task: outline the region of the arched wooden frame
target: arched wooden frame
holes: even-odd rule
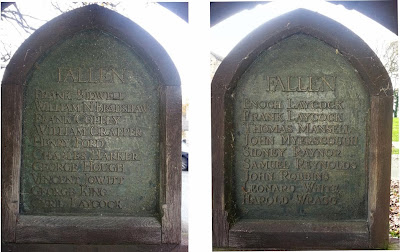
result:
[[[117,13],[97,5],[89,5],[64,14],[47,23],[39,29],[23,43],[11,60],[6,70],[2,84],[2,200],[2,242],[9,243],[65,243],[88,244],[136,244],[179,244],[181,239],[181,102],[180,77],[172,61],[166,52],[157,41],[137,24]],[[19,192],[20,182],[22,123],[23,85],[26,81],[29,72],[42,55],[58,43],[75,34],[88,29],[97,29],[112,35],[123,41],[137,53],[156,73],[161,86],[160,97],[160,198],[159,207],[160,219],[145,217],[51,216],[20,215],[19,210],[20,196]]]
[[[342,25],[326,17],[311,11],[300,9],[274,19],[260,26],[239,43],[222,62],[215,75],[212,82],[212,127],[213,223],[213,247],[270,248],[288,249],[309,248],[387,248],[388,240],[389,192],[391,156],[391,137],[393,92],[390,79],[384,67],[373,51],[354,33]],[[228,220],[231,213],[229,193],[232,182],[231,171],[233,152],[232,138],[226,133],[232,131],[233,125],[229,118],[229,113],[232,109],[233,102],[230,95],[235,88],[238,81],[242,75],[258,56],[262,52],[276,43],[298,33],[302,33],[316,38],[337,49],[343,56],[357,71],[363,82],[365,91],[369,96],[370,111],[367,126],[369,133],[366,157],[367,171],[368,218],[363,222],[335,222],[335,226],[328,223],[308,223],[304,221],[261,221],[255,224],[237,223],[233,224]]]

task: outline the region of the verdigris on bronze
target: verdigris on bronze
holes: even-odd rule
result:
[[[96,5],[91,5],[63,15],[48,23],[31,36],[21,47],[8,66],[2,85],[3,92],[2,121],[3,125],[2,152],[3,216],[2,236],[4,242],[53,243],[136,243],[156,244],[180,242],[180,137],[181,103],[179,76],[167,53],[150,35],[135,24],[118,14]],[[73,233],[67,230],[74,226]]]
[[[382,248],[387,245],[388,237],[387,227],[388,219],[390,168],[390,145],[392,92],[390,80],[384,68],[373,52],[355,35],[346,28],[317,14],[303,10],[298,10],[266,23],[242,41],[222,63],[215,76],[212,85],[213,159],[213,241],[215,247],[290,248]]]

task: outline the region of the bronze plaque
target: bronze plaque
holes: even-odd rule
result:
[[[336,49],[313,37],[297,33],[262,52],[241,77],[233,94],[234,106],[234,165],[233,172],[235,208],[239,219],[299,220],[352,220],[367,219],[367,190],[366,171],[367,119],[369,115],[369,98],[362,85],[362,81],[357,72]]]
[[[159,83],[154,73],[144,61],[132,49],[115,37],[97,30],[88,30],[76,34],[53,48],[35,65],[24,88],[21,187],[20,193],[21,199],[20,212],[24,214],[45,215],[92,215],[157,216],[158,209],[160,180],[159,137]]]

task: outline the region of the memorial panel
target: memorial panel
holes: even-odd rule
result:
[[[35,69],[26,84],[24,99],[21,182],[21,214],[103,214],[141,216],[156,216],[159,191],[159,84],[153,73],[135,53],[121,41],[99,30],[90,30],[75,35],[51,51],[35,65]]]
[[[365,152],[367,140],[366,120],[369,109],[368,96],[362,86],[362,81],[353,67],[334,49],[318,39],[305,35],[294,35],[262,52],[239,80],[234,94],[235,160],[234,167],[235,199],[240,218],[251,219],[281,219],[350,220],[366,218],[367,194],[365,164]]]
[[[393,93],[389,76],[374,52],[355,34],[345,27],[317,13],[300,9],[276,18],[263,24],[242,40],[222,62],[212,80],[213,218],[213,244],[215,248],[297,249],[349,249],[386,248],[388,243],[388,217],[390,173],[391,119]]]
[[[16,52],[7,67],[2,84],[2,240],[6,249],[25,244],[137,244],[149,249],[169,249],[180,245],[181,238],[181,92],[179,75],[170,57],[158,42],[137,24],[113,11],[93,4],[63,14],[44,25],[29,37]],[[40,250],[47,249],[39,245]]]

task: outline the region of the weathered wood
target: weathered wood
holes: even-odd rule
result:
[[[42,251],[51,252],[129,252],[133,251],[138,252],[188,252],[188,246],[174,244],[174,245],[163,244],[161,245],[84,245],[62,244],[4,244],[2,247],[2,251],[23,252],[29,251],[30,252],[44,252]]]
[[[391,151],[391,127],[387,127],[388,124],[392,125],[392,112],[393,96],[385,96],[383,91],[380,96],[371,96],[371,121],[374,122],[371,126],[371,133],[369,156],[370,160],[369,179],[369,196],[368,201],[370,213],[368,217],[369,221],[370,235],[370,243],[371,248],[380,248],[384,249],[388,247],[389,239],[388,233],[389,231],[389,214],[390,198],[385,196],[390,195],[390,183]]]
[[[382,64],[372,50],[356,35],[348,29],[334,21],[313,12],[302,10],[297,10],[272,20],[262,25],[240,42],[223,61],[219,67],[212,82],[212,142],[213,164],[213,246],[219,248],[224,247],[279,248],[312,248],[315,242],[317,248],[384,248],[387,240],[387,209],[389,197],[388,188],[390,181],[390,163],[391,101],[393,92],[389,77]],[[250,226],[245,229],[240,228],[244,221],[235,210],[235,202],[232,202],[232,165],[234,147],[232,106],[238,81],[262,52],[288,38],[298,34],[303,34],[316,38],[330,46],[339,54],[344,57],[356,71],[362,81],[362,86],[366,92],[371,114],[366,123],[367,132],[366,137],[367,144],[365,154],[365,179],[367,187],[368,201],[368,218],[359,222],[350,221],[348,226],[344,221],[337,221],[330,223],[324,222],[325,225],[346,227],[343,233],[338,229],[320,230],[325,236],[313,231],[315,227],[323,227],[317,225],[305,229],[306,237],[301,232],[304,222],[291,222],[291,226],[285,226],[288,230],[270,227],[264,230]],[[292,234],[289,230],[299,230],[292,239]],[[281,241],[274,243],[278,237]]]
[[[20,84],[24,83],[26,76],[34,64],[42,54],[61,41],[80,31],[91,29],[100,29],[115,36],[131,45],[138,54],[151,66],[156,68],[163,83],[168,86],[180,86],[180,80],[179,75],[169,56],[161,45],[147,32],[141,27],[127,18],[105,8],[95,5],[92,5],[81,8],[79,8],[61,15],[43,25],[23,43],[14,55],[5,71],[3,79],[8,81],[8,83]]]
[[[38,216],[20,215],[16,231],[17,243],[63,243],[86,244],[132,244],[137,243],[152,244],[156,244],[160,243],[161,233],[161,225],[155,218],[145,217],[113,217],[95,216],[91,217],[75,216]]]
[[[213,211],[212,215],[213,221],[213,245],[216,247],[228,247],[228,234],[229,226],[227,218],[227,213],[225,210],[225,171],[224,167],[225,153],[224,149],[225,139],[224,133],[225,125],[225,121],[221,118],[225,111],[224,106],[224,97],[223,90],[220,90],[222,86],[221,84],[212,85],[212,104],[211,113],[213,125],[212,128],[212,183],[213,187],[212,192],[213,196],[212,199]]]
[[[2,171],[1,186],[1,190],[2,196],[1,200],[2,206],[2,242],[15,242],[15,231],[17,218],[19,211],[19,169],[21,162],[21,119],[22,115],[21,111],[22,107],[22,85],[3,84],[2,89],[2,154],[1,167]]]
[[[35,243],[86,243],[119,244],[123,243],[154,244],[169,243],[178,244],[180,240],[181,159],[180,155],[181,137],[181,100],[179,75],[172,61],[166,52],[158,42],[139,26],[128,19],[108,9],[95,5],[90,5],[64,14],[45,24],[23,43],[11,60],[5,72],[2,84],[2,221],[2,242]],[[38,61],[56,45],[78,33],[87,30],[97,30],[114,36],[125,43],[145,62],[147,67],[153,71],[159,90],[166,90],[160,105],[160,137],[165,136],[164,144],[160,144],[160,153],[166,160],[160,162],[160,179],[164,178],[164,182],[160,181],[160,195],[159,220],[147,217],[61,216],[50,216],[24,215],[19,213],[20,195],[19,187],[20,183],[22,121],[23,87]],[[175,245],[166,245],[171,250]]]
[[[331,223],[327,222],[305,221],[265,221],[261,222],[253,220],[243,220],[233,225],[230,230],[229,243],[230,247],[265,248],[280,248],[284,247],[289,249],[306,248],[312,249],[325,248],[335,249],[353,247],[351,248],[368,249],[368,226],[366,221],[348,222],[339,222]]]
[[[167,86],[163,93],[165,101],[165,138],[163,141],[165,152],[165,158],[163,159],[165,170],[164,180],[165,184],[165,197],[162,203],[162,239],[163,243],[180,243],[181,239],[181,168],[181,131],[181,112],[182,114],[181,92],[180,87]]]

